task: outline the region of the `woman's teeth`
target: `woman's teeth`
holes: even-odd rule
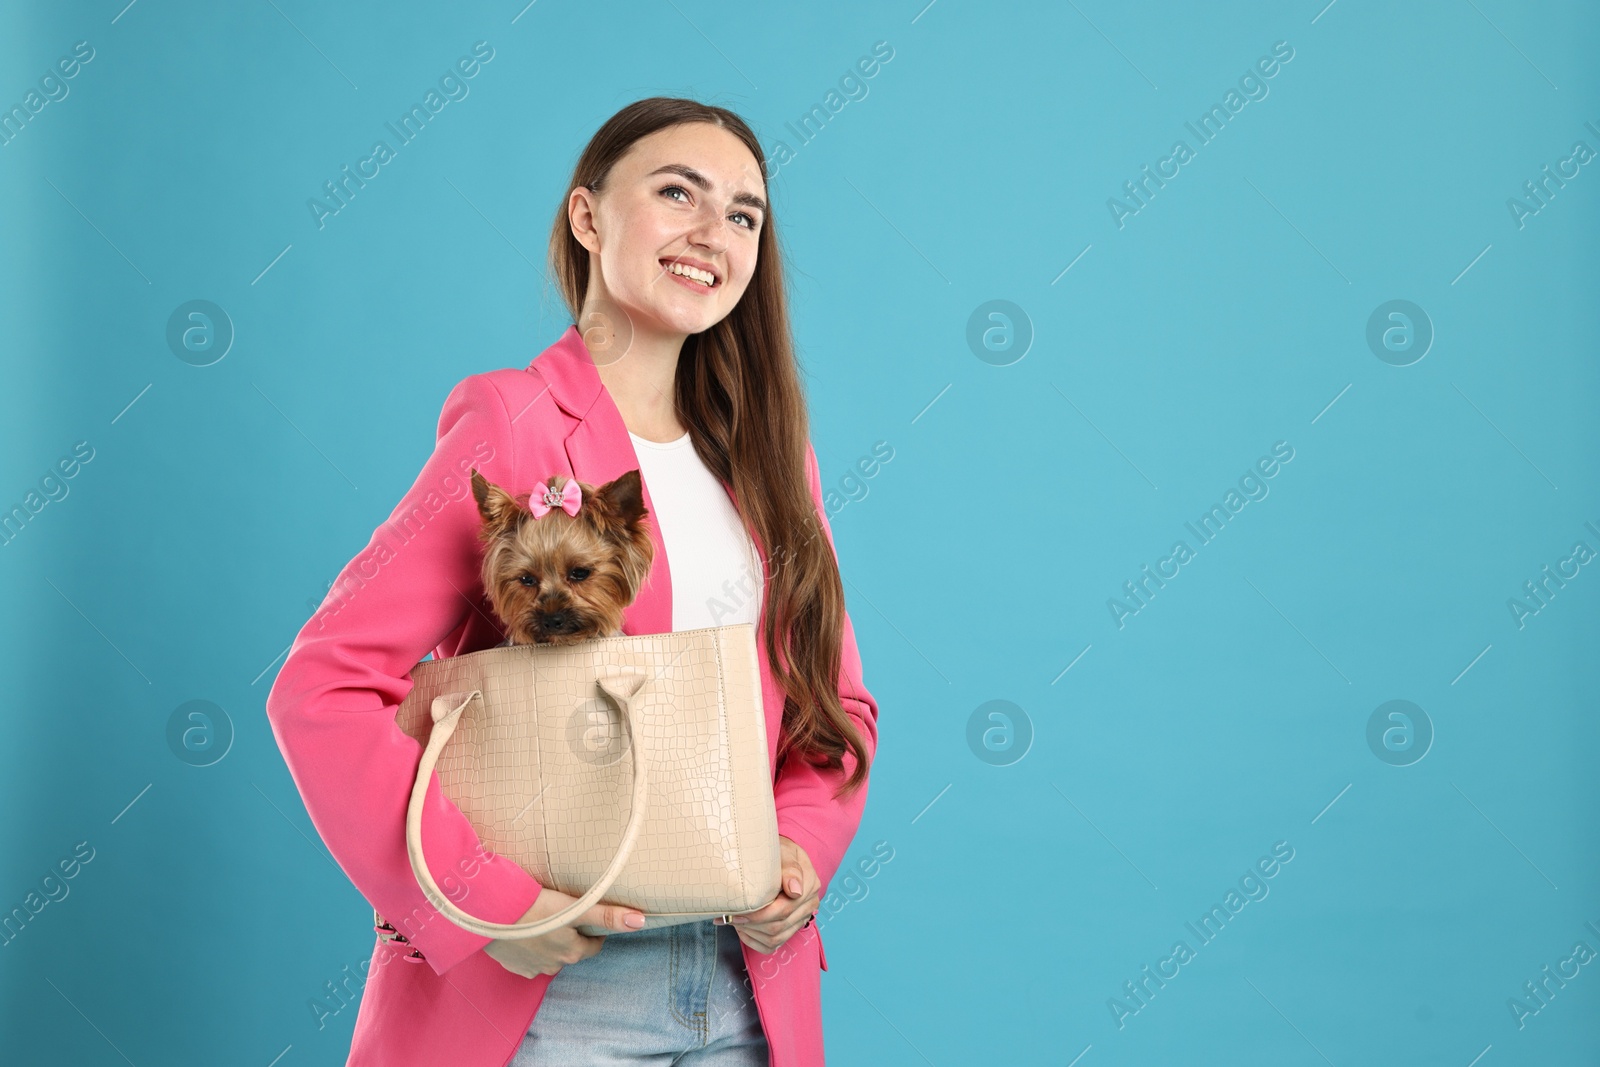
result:
[[[669,263],[665,265],[668,271],[691,279],[709,287],[715,285],[715,277],[708,272],[679,263]]]

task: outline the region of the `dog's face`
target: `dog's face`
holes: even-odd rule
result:
[[[528,493],[514,498],[473,470],[472,489],[483,520],[479,535],[484,546],[482,577],[485,590],[512,643],[565,645],[620,632],[624,608],[631,604],[650,569],[654,549],[644,521],[646,514],[639,471],[635,469],[598,488],[579,483],[583,495],[577,514],[571,516],[558,506],[536,519],[527,506]]]

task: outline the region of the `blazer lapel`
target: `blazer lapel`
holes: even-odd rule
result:
[[[604,389],[593,360],[574,324],[551,346],[535,359],[531,367],[545,379],[557,404],[578,421],[563,442],[572,478],[596,487],[640,466],[626,427],[608,392]],[[647,579],[632,604],[623,613],[623,632],[627,634],[662,633],[672,630],[672,602],[670,568],[658,523],[647,523],[655,554]],[[641,476],[645,506],[653,517],[654,509],[648,487]]]

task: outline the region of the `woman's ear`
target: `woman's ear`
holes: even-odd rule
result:
[[[569,228],[574,238],[589,252],[597,254],[601,251],[598,227],[597,204],[595,193],[586,187],[577,185],[572,191],[569,198],[568,207]]]

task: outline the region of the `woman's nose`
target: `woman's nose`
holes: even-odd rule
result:
[[[690,227],[689,236],[691,240],[709,250],[719,252],[723,251],[722,232],[722,218],[720,210],[702,202]]]

